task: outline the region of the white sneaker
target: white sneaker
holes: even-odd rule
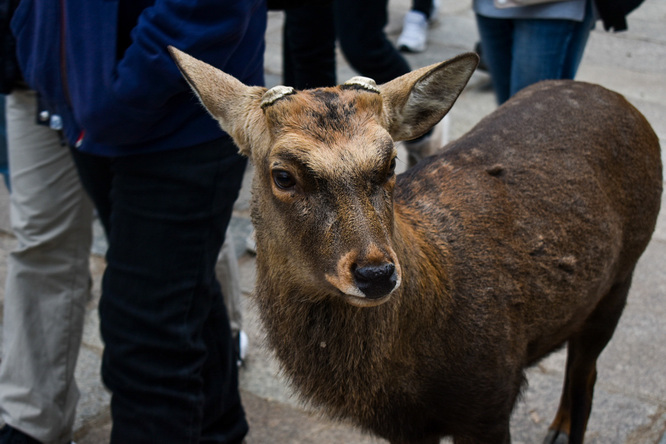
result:
[[[249,342],[247,334],[242,330],[239,333],[239,353],[241,360],[245,359],[247,355],[247,351]]]
[[[444,145],[449,142],[449,135],[450,119],[448,113],[439,123],[434,126],[430,135],[419,140],[410,142],[409,140],[403,143],[408,155],[408,167],[410,168],[415,165],[421,160],[425,158],[438,153]]]
[[[403,27],[402,32],[397,41],[398,50],[409,52],[423,52],[426,48],[428,25],[428,21],[422,12],[410,10],[405,16],[403,22]]]
[[[236,340],[239,342],[234,346],[238,347],[237,354],[238,354],[237,359],[237,365],[239,368],[243,366],[247,353],[249,342],[247,334],[241,329],[237,334]]]

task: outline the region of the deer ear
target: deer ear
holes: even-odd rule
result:
[[[221,128],[233,138],[241,153],[250,157],[253,140],[260,140],[267,127],[260,106],[266,88],[247,86],[230,75],[169,45],[168,50],[186,80],[208,112],[218,121]]]
[[[389,119],[389,132],[396,141],[414,139],[424,134],[446,115],[464,88],[478,64],[479,58],[475,53],[466,53],[444,62],[425,67],[404,75],[384,84],[379,87],[384,101],[384,110]]]

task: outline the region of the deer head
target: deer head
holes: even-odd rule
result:
[[[207,110],[232,137],[242,153],[250,157],[255,166],[252,215],[257,237],[258,264],[261,269],[262,255],[271,256],[271,264],[284,263],[283,270],[265,270],[287,286],[311,287],[313,296],[339,296],[355,306],[371,306],[384,302],[400,287],[402,271],[396,252],[393,207],[396,156],[395,141],[414,139],[425,133],[445,116],[466,84],[479,61],[476,54],[464,54],[447,61],[420,69],[378,86],[370,78],[356,77],[338,87],[299,91],[281,85],[270,89],[246,85],[229,75],[174,48],[168,48],[182,73]]]

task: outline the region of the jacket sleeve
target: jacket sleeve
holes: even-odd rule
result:
[[[191,113],[199,105],[192,100],[192,94],[166,49],[170,44],[225,71],[230,58],[248,32],[254,32],[254,38],[263,41],[263,29],[258,37],[257,30],[248,30],[254,14],[266,14],[265,6],[262,1],[212,0],[157,0],[154,5],[143,10],[131,35],[133,41],[110,74],[110,79],[100,78],[98,87],[91,85],[91,90],[97,90],[96,99],[75,110],[77,119],[86,132],[86,136],[99,143],[111,145],[133,144],[167,135],[174,129],[159,123],[164,119],[169,119],[174,112]],[[242,76],[242,72],[229,72],[233,75]]]

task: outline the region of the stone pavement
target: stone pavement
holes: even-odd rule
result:
[[[666,444],[666,212],[662,211],[654,237],[637,268],[627,308],[613,339],[600,358],[594,406],[587,432],[587,443]],[[250,168],[230,227],[237,244],[244,298],[245,328],[250,338],[249,355],[240,376],[241,389],[251,428],[247,444],[287,444],[380,443],[384,441],[361,434],[348,425],[331,422],[307,411],[298,402],[279,375],[278,367],[268,351],[262,347],[262,332],[250,298],[254,280],[254,258],[244,251],[244,239],[251,229],[248,212]],[[664,148],[666,137],[666,33],[662,30],[666,19],[666,0],[648,0],[629,17],[629,31],[613,35],[597,28],[591,35],[577,79],[598,83],[624,94],[651,122]],[[94,296],[88,308],[84,338],[76,375],[82,392],[74,435],[79,444],[107,444],[110,429],[109,396],[99,380],[99,363],[103,345],[99,339],[96,306],[99,296],[99,280],[105,264],[100,254],[104,248],[103,239],[98,235],[91,265],[95,279]],[[529,386],[513,414],[512,433],[514,443],[539,443],[557,407],[563,376],[565,354],[559,351],[528,372]],[[431,30],[429,47],[425,53],[406,56],[414,69],[471,50],[478,38],[470,2],[443,0],[439,23]],[[451,111],[451,137],[457,138],[495,108],[486,73],[478,72]],[[266,70],[269,87],[279,82],[281,71],[281,13],[271,11],[267,39]],[[0,196],[0,283],[4,282],[6,255],[15,244],[8,222],[8,198],[3,187]],[[409,7],[409,0],[391,0],[389,34],[395,40],[400,30],[402,17]],[[340,56],[338,82],[343,81],[355,74]],[[0,302],[5,292],[0,284]]]

